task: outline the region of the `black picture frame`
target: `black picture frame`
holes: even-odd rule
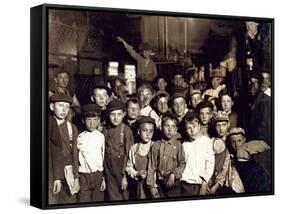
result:
[[[78,6],[47,4],[43,4],[30,9],[30,34],[31,52],[30,59],[31,71],[30,75],[31,83],[31,101],[30,105],[31,116],[30,121],[31,125],[30,158],[30,204],[38,208],[45,209],[68,208],[96,206],[130,204],[164,202],[186,200],[208,199],[251,196],[270,195],[274,195],[274,152],[274,100],[275,96],[274,85],[274,18],[231,16],[204,14],[184,13],[165,11],[152,11],[112,8]],[[93,203],[60,204],[52,205],[48,205],[48,110],[48,78],[49,48],[48,33],[49,19],[48,12],[51,10],[83,11],[93,11],[101,13],[129,14],[133,16],[145,15],[166,16],[179,18],[180,17],[187,17],[207,19],[230,20],[246,21],[249,20],[268,23],[271,27],[271,56],[270,60],[271,68],[271,77],[272,81],[271,86],[271,130],[270,132],[272,141],[271,144],[271,191],[258,193],[242,193],[235,195],[220,195],[172,198],[166,199],[117,201]],[[167,46],[164,45],[161,57],[168,61],[167,52]],[[166,40],[168,35],[164,35]]]

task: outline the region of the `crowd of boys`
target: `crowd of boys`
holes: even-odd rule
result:
[[[186,196],[267,192],[271,191],[271,111],[270,78],[269,71],[254,68],[247,72],[247,86],[233,91],[233,85],[228,76],[233,74],[221,66],[201,72],[201,66],[193,66],[173,72],[171,82],[164,76],[157,76],[156,66],[150,57],[151,49],[148,44],[143,46],[144,52],[143,56],[138,53],[119,36],[118,39],[138,63],[138,85],[136,94],[129,96],[126,92],[126,82],[120,77],[113,78],[109,81],[97,82],[92,86],[89,97],[91,102],[81,107],[75,93],[70,93],[67,89],[69,82],[69,74],[63,68],[55,74],[55,87],[49,91],[49,183],[49,204],[56,204],[113,201],[144,199],[186,197]],[[72,119],[79,114],[80,121]]]

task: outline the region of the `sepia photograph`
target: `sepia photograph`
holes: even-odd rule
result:
[[[155,202],[266,195],[274,194],[274,161],[273,109],[274,93],[273,89],[274,67],[273,42],[274,19],[254,17],[238,17],[167,12],[61,6],[45,6],[46,18],[46,42],[45,47],[46,59],[42,62],[46,72],[42,74],[45,87],[46,100],[44,102],[46,123],[45,160],[43,178],[46,184],[45,193],[47,207],[88,206]]]

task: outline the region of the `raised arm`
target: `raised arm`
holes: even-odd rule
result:
[[[121,42],[121,44],[122,42],[124,46],[127,51],[131,56],[132,57],[136,60],[138,61],[143,59],[143,58],[140,54],[135,51],[133,47],[126,42],[123,38],[118,36],[117,38],[116,36],[117,41]]]

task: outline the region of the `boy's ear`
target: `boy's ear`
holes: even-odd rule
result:
[[[52,112],[54,109],[54,103],[50,103],[49,107]]]
[[[95,103],[95,101],[93,96],[93,94],[90,98],[93,103]]]
[[[54,78],[55,83],[59,82],[58,81],[57,77],[54,77]]]
[[[140,134],[140,129],[138,127],[137,132],[139,136]]]

